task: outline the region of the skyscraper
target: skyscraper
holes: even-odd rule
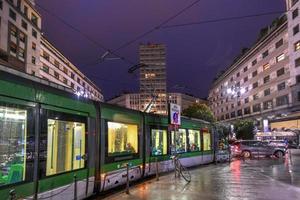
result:
[[[148,108],[147,112],[153,112],[159,114],[167,114],[167,105],[166,94],[167,90],[166,83],[166,48],[164,44],[153,44],[150,43],[146,44],[141,44],[139,48],[140,63],[147,65],[140,69],[140,109],[144,110]]]

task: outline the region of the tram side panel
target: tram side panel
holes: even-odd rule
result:
[[[129,176],[130,182],[141,178],[143,173],[143,129],[142,116],[140,112],[103,103],[101,106],[101,168],[101,187],[100,191],[105,191],[125,184],[127,179],[126,167],[127,163],[129,167]]]

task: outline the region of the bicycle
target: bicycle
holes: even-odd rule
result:
[[[173,160],[175,171],[175,178],[178,173],[179,177],[181,175],[187,182],[191,182],[191,175],[187,168],[182,165],[179,159],[179,155],[178,154],[176,155],[171,156],[172,161]]]

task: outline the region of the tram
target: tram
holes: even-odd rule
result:
[[[190,167],[212,162],[214,158],[213,139],[213,129],[211,125],[204,121],[182,117],[182,124],[177,131],[168,125],[168,118],[164,116],[154,115],[81,98],[73,94],[71,90],[39,78],[10,69],[0,65],[0,195],[4,200],[13,197],[27,199],[73,199],[75,194],[77,199],[82,199],[98,193],[110,190],[126,183],[124,165],[130,165],[130,182],[155,174],[157,165],[160,172],[168,172],[174,168],[169,155],[176,153],[180,155],[181,161],[185,166]]]

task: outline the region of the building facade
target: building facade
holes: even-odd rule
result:
[[[15,69],[62,85],[71,88],[77,94],[94,100],[103,101],[103,96],[100,89],[82,73],[57,49],[42,35],[41,28],[41,21],[42,19],[39,13],[35,8],[35,4],[34,0],[1,0],[0,3],[0,60],[1,64],[8,66]]]
[[[140,93],[131,93],[129,94],[124,94],[113,98],[107,102],[113,104],[132,109],[144,111],[140,103]],[[208,105],[208,101],[200,98],[195,97],[191,95],[180,93],[167,93],[167,102],[177,104],[181,106],[182,110],[186,109],[186,108],[195,103],[200,103]]]
[[[166,95],[167,89],[166,84],[167,86],[166,79],[166,48],[164,44],[140,44],[139,51],[140,63],[147,65],[140,68],[140,109],[144,111],[155,97],[155,101],[150,105],[153,105],[149,108],[149,112],[160,114],[167,114],[167,106]]]
[[[274,21],[273,25],[264,30],[265,34],[256,42],[254,46],[241,56],[222,74],[214,82],[209,93],[209,100],[210,106],[216,117],[219,121],[233,121],[240,118],[251,118],[257,120],[257,123],[261,125],[263,120],[271,120],[278,117],[288,115],[299,110],[300,96],[300,71],[298,67],[300,63],[299,51],[300,47],[300,35],[298,30],[300,19],[298,13],[299,1],[288,0],[287,3],[288,13]]]

